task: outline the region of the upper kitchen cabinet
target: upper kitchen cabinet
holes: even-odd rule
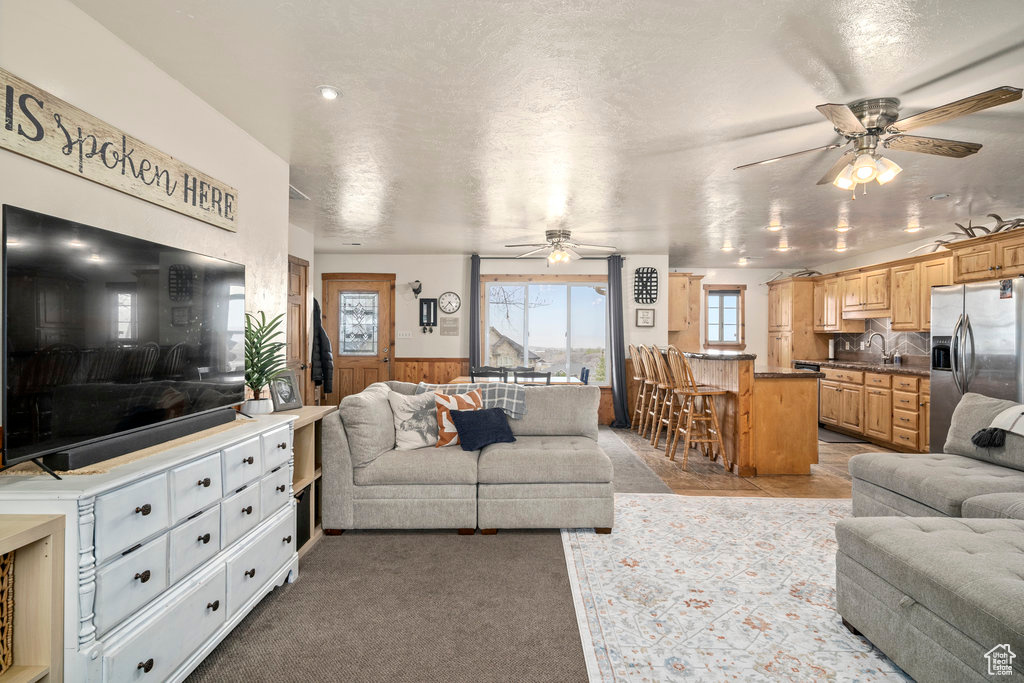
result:
[[[893,267],[891,271],[891,326],[893,330],[914,331],[922,329],[922,294],[921,263],[912,263]]]
[[[788,331],[792,329],[793,321],[794,293],[794,281],[788,280],[769,284],[769,331]]]
[[[890,306],[890,268],[874,269],[843,274],[841,281],[843,294],[842,317],[858,319],[888,317]]]
[[[701,289],[700,282],[703,276],[686,273],[670,272],[668,276],[668,306],[669,310],[668,321],[668,342],[683,351],[700,351]]]
[[[808,278],[790,278],[769,283],[769,306],[768,315],[769,327],[767,364],[773,366],[790,367],[793,360],[806,359],[819,359],[827,357],[827,338],[814,334],[814,290],[816,282]]]
[[[920,331],[929,331],[931,323],[931,288],[953,284],[952,269],[952,257],[944,256],[920,263],[921,279],[921,324]]]
[[[960,283],[1018,276],[1024,274],[1024,232],[1011,231],[948,244],[947,248],[953,252],[952,261],[952,273],[954,282]]]
[[[847,320],[842,317],[842,278],[838,276],[829,276],[816,280],[813,290],[814,307],[813,328],[816,333],[834,333],[847,332],[856,333],[863,332],[865,328],[864,320]]]

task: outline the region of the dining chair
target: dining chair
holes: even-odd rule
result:
[[[585,385],[589,385],[590,369],[584,366],[585,367],[581,367],[579,375],[580,381]]]
[[[477,378],[499,378],[503,382],[507,382],[508,377],[507,372],[504,368],[492,366],[479,366],[470,368],[470,376],[471,382],[475,382]]]
[[[521,379],[527,380],[532,379],[544,379],[547,385],[551,385],[551,371],[545,372],[531,370],[524,371],[517,371],[513,373],[514,383],[519,384]]]
[[[683,374],[683,388],[675,390],[682,405],[673,436],[669,459],[674,461],[681,435],[683,439],[683,455],[682,468],[686,469],[690,447],[699,447],[712,462],[720,456],[726,471],[732,471],[724,445],[715,399],[726,394],[725,390],[698,385],[688,360],[681,355]]]

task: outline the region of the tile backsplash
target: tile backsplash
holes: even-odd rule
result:
[[[927,357],[930,353],[930,334],[921,332],[908,332],[892,331],[891,326],[891,320],[887,318],[867,319],[864,333],[842,333],[834,335],[837,356],[841,357],[845,355],[865,352],[876,354],[880,353],[878,346],[868,347],[867,343],[870,336],[877,332],[885,338],[885,345],[886,351],[899,351],[902,356],[923,356]],[[863,341],[866,348],[862,351],[859,344]],[[848,341],[850,348],[846,349]]]

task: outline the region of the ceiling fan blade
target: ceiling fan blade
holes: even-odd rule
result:
[[[836,129],[845,134],[866,133],[866,129],[850,108],[845,104],[819,104],[816,108],[823,116],[833,123]]]
[[[546,250],[550,247],[546,245],[541,247],[519,255],[515,257],[516,259],[525,258],[529,257],[533,255]]]
[[[736,167],[732,170],[739,170],[755,166],[768,164],[793,157],[817,151],[837,149],[846,143],[836,143],[827,145],[789,154],[769,159],[746,164]]]
[[[503,245],[507,248],[514,248],[537,247],[545,247],[550,246],[549,243],[531,243],[529,244],[509,244]]]
[[[617,250],[617,248],[613,246],[605,245],[600,245],[581,243],[573,243],[569,245],[575,248],[599,250],[612,252]]]
[[[854,150],[849,150],[841,155],[836,162],[816,184],[821,185],[831,184],[849,163],[851,163],[855,156]]]
[[[939,123],[1021,99],[1022,89],[1008,86],[1002,86],[896,121],[887,127],[887,132],[894,133],[902,133],[918,128]]]
[[[982,148],[981,144],[935,138],[923,137],[908,135],[895,135],[884,141],[883,145],[889,149],[930,154],[956,158],[962,158],[975,153]]]
[[[564,251],[569,254],[571,260],[577,260],[581,259],[581,255],[573,249],[568,247],[563,247]]]

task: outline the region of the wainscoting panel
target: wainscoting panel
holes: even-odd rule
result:
[[[394,358],[393,379],[400,381],[417,383],[422,382],[439,384],[448,382],[455,377],[469,375],[469,358]]]

